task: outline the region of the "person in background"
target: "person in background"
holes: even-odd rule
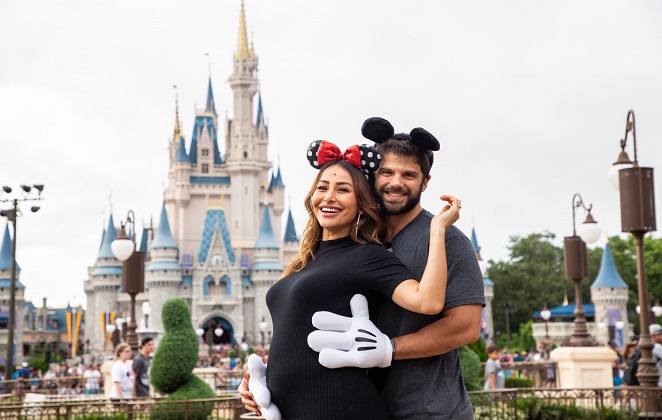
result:
[[[623,349],[619,348],[617,343],[614,339],[607,344],[616,354],[616,358],[612,362],[612,366],[613,386],[616,387],[620,386],[623,382],[623,371],[626,367],[626,360],[623,355],[622,352]]]
[[[495,345],[489,345],[486,350],[488,357],[488,359],[485,365],[485,378],[484,390],[501,389],[505,387],[505,377],[499,361],[500,357],[500,353],[499,348]]]
[[[100,391],[100,386],[101,374],[96,365],[92,364],[84,371],[83,376],[85,379],[85,395],[91,395],[98,394]]]
[[[134,390],[135,396],[141,398],[150,397],[150,379],[149,375],[150,371],[150,355],[154,350],[154,342],[152,337],[146,337],[142,339],[139,351],[134,359],[132,367],[135,374],[135,379]]]
[[[662,386],[662,326],[659,324],[651,324],[649,327],[649,331],[654,344],[652,351],[652,355],[657,367],[659,375],[658,380],[658,387]]]
[[[114,402],[118,402],[121,400],[127,400],[131,399],[134,385],[134,373],[126,362],[132,358],[132,351],[128,344],[122,343],[116,347],[115,353],[114,362],[111,368],[111,384],[110,400]]]

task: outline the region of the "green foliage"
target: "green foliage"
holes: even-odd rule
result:
[[[619,409],[607,407],[600,409],[579,407],[572,403],[568,404],[553,402],[537,399],[517,399],[518,410],[524,414],[524,418],[532,420],[571,419],[621,419],[625,420],[630,419],[638,419],[638,415],[636,411],[629,409]]]
[[[150,380],[156,390],[162,393],[171,394],[183,387],[195,382],[195,376],[191,373],[198,361],[198,353],[199,349],[198,338],[192,326],[187,302],[179,298],[171,298],[164,303],[162,310],[162,316],[164,328],[164,336],[159,345],[150,367]]]
[[[554,244],[555,235],[549,232],[531,234],[524,237],[511,237],[509,247],[510,255],[507,261],[490,261],[489,277],[495,283],[494,290],[495,295],[493,300],[495,332],[500,331],[503,337],[507,330],[504,312],[507,305],[514,306],[516,311],[509,313],[510,347],[507,336],[505,342],[497,341],[497,345],[511,348],[526,344],[530,345],[527,338],[520,338],[522,334],[516,334],[520,325],[530,321],[533,312],[541,310],[545,303],[551,308],[562,304],[566,291],[571,302],[574,298],[574,284],[565,279],[562,247]],[[589,249],[589,278],[594,279],[598,271],[602,248]],[[590,302],[590,281],[583,281],[582,286],[582,298],[584,302]],[[533,346],[522,350],[531,350]]]
[[[482,384],[481,371],[481,365],[480,360],[477,354],[467,346],[462,346],[459,350],[461,365],[465,388],[469,391],[482,389],[481,382]]]
[[[480,362],[486,362],[487,360],[486,347],[485,343],[482,338],[479,338],[479,339],[472,343],[468,344],[468,347],[478,355]]]
[[[228,357],[231,359],[235,359],[237,354],[235,350],[234,349],[230,349],[228,353]]]
[[[245,362],[247,355],[245,351],[243,350],[239,350],[239,358],[243,364]]]
[[[185,419],[192,420],[201,420],[209,418],[214,407],[214,403],[207,401],[190,402],[178,404],[173,404],[172,401],[183,401],[215,398],[216,396],[212,389],[203,381],[190,373],[189,379],[184,385],[171,394],[162,402],[155,405],[149,419],[156,420],[164,419],[173,420]]]
[[[505,388],[530,388],[534,386],[534,382],[532,379],[524,378],[508,377],[510,378],[505,378]]]
[[[249,346],[247,350],[247,353],[250,357],[250,355],[255,353],[254,348],[251,346]]]
[[[128,420],[130,416],[126,413],[96,413],[92,414],[80,415],[73,417],[74,420]]]
[[[528,351],[536,347],[536,343],[533,337],[532,325],[533,321],[531,320],[525,323],[520,324],[518,346],[520,351]]]

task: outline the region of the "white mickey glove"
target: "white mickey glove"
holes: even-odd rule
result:
[[[258,405],[263,417],[267,420],[281,420],[282,416],[277,406],[271,402],[271,395],[266,385],[266,377],[267,367],[256,354],[251,354],[248,359],[247,363],[250,374],[248,385],[250,392],[252,392],[254,400]]]
[[[313,327],[319,328],[308,335],[308,345],[315,351],[319,352],[319,363],[328,368],[353,367],[365,368],[390,366],[392,358],[392,347],[389,337],[382,333],[369,319],[368,304],[366,299],[363,295],[357,294],[351,299],[350,304],[352,319],[329,312],[324,311],[315,313],[312,318]]]

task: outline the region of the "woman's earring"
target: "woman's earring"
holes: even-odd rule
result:
[[[359,224],[361,213],[358,213],[358,215],[356,225],[356,237],[358,237],[358,232]]]

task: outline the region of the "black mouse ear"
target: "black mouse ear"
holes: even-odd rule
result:
[[[317,140],[312,142],[309,146],[307,150],[307,158],[311,166],[316,169],[321,169],[318,160],[318,151],[321,144],[323,140]]]
[[[361,130],[361,132],[364,137],[377,143],[382,143],[392,137],[394,133],[394,129],[390,122],[383,118],[379,117],[371,117],[364,121]]]
[[[420,127],[414,128],[410,133],[410,134],[413,143],[424,150],[437,151],[440,149],[440,144],[438,140],[430,133],[426,130]]]

